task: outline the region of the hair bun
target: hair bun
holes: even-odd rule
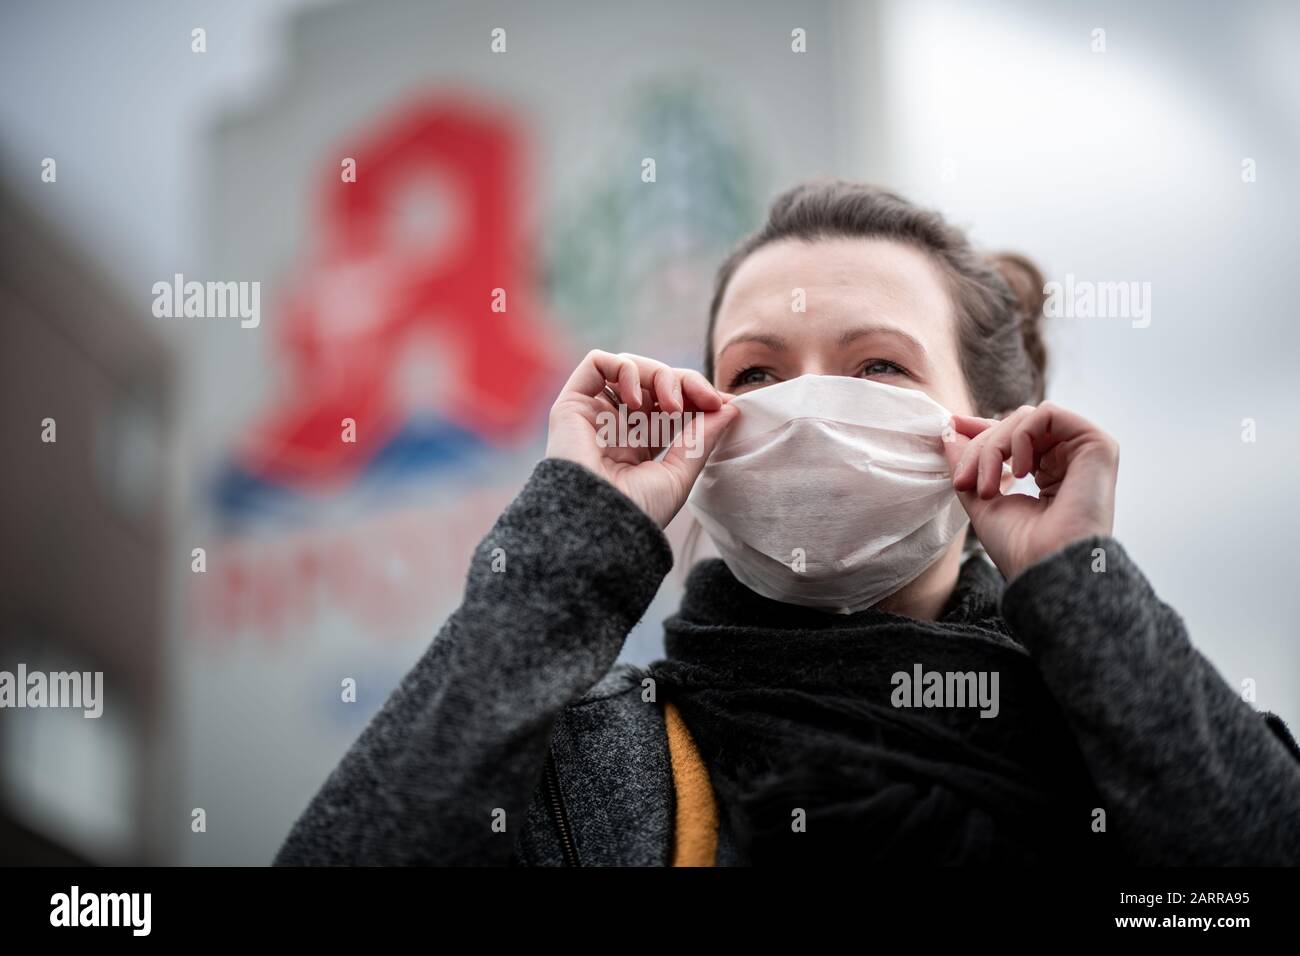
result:
[[[1045,279],[1037,265],[1024,255],[1013,252],[995,252],[986,258],[1006,282],[1013,296],[1025,350],[1035,370],[1035,395],[1037,401],[1042,401],[1045,389],[1047,358],[1047,351],[1041,328],[1046,300]]]

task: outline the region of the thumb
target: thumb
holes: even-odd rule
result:
[[[949,479],[950,483],[963,454],[973,439],[956,431],[950,424],[944,431],[942,437],[946,462],[949,470]],[[992,502],[983,500],[976,493],[957,491],[953,489],[974,525],[975,523]]]
[[[663,464],[681,476],[685,488],[690,489],[722,436],[740,413],[734,405],[727,403],[715,411],[694,413],[663,459]]]
[[[965,449],[970,443],[972,439],[958,432],[949,424],[942,433],[943,449],[950,475],[955,472],[957,466]]]

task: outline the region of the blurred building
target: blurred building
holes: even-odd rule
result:
[[[166,853],[151,840],[150,817],[164,809],[170,796],[164,768],[172,763],[164,726],[167,714],[168,459],[175,382],[172,358],[158,335],[95,267],[7,191],[0,193],[0,403],[0,447],[6,449],[0,475],[4,546],[0,553],[0,670],[104,672],[102,717],[88,719],[78,710],[6,710],[0,713],[0,863],[159,862]]]

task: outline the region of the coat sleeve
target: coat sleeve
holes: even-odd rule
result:
[[[1016,637],[1027,647],[1068,720],[1103,799],[1108,831],[1122,840],[1129,857],[1138,865],[1294,865],[1300,862],[1300,751],[1279,717],[1254,710],[1192,645],[1180,616],[1161,601],[1117,539],[1107,536],[1077,541],[1027,569],[1009,585],[1002,597],[1002,612]]]
[[[475,550],[462,602],[314,796],[274,858],[274,865],[507,864],[513,862],[513,846],[542,773],[553,726],[564,706],[583,695],[613,666],[629,632],[644,613],[673,561],[669,543],[658,525],[610,483],[575,462],[544,459]],[[504,810],[505,833],[492,825]]]

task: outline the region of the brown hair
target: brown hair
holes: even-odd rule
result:
[[[795,186],[775,198],[765,224],[741,242],[718,270],[709,316],[704,369],[710,381],[714,378],[713,334],[721,302],[735,270],[752,253],[767,244],[787,239],[882,238],[904,242],[930,254],[946,276],[957,319],[961,365],[978,415],[989,417],[1044,400],[1047,356],[1040,328],[1045,300],[1043,275],[1030,259],[1015,253],[979,254],[961,230],[949,225],[939,213],[915,206],[892,192],[871,185],[823,177]]]

